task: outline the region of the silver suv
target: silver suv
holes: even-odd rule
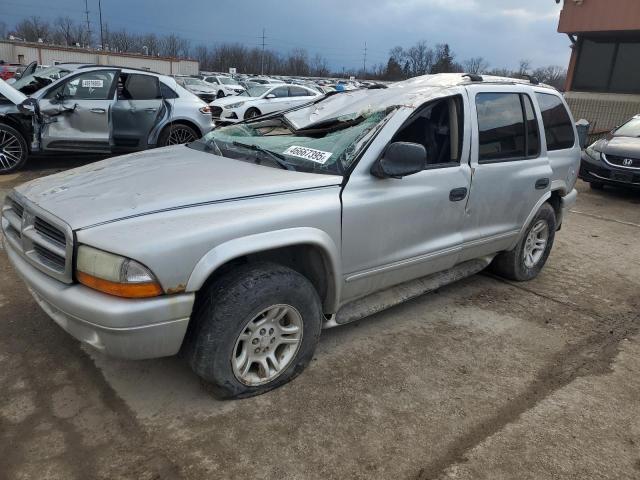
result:
[[[78,64],[62,64],[24,75],[11,86],[0,80],[0,173],[9,173],[24,166],[31,152],[74,152],[119,153],[193,141],[210,131],[214,126],[209,106],[200,99],[176,83],[174,78],[142,70],[127,68]],[[28,98],[23,92],[32,93]]]
[[[41,307],[72,336],[110,355],[133,359],[169,356],[182,351],[195,371],[225,397],[246,397],[264,392],[295,378],[311,360],[321,329],[351,322],[489,267],[515,282],[531,280],[542,270],[567,210],[575,201],[580,151],[573,121],[561,95],[550,87],[509,79],[450,74],[421,77],[382,88],[339,93],[294,109],[215,130],[198,142],[120,157],[30,182],[11,191],[1,213],[6,252]]]

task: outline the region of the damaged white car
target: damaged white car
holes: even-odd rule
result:
[[[55,67],[58,73],[51,77],[33,69],[11,86],[0,79],[0,174],[13,172],[23,167],[32,152],[62,152],[119,153],[193,141],[210,131],[214,126],[209,105],[179,85],[170,77],[136,69],[79,64],[63,64]],[[29,97],[22,92],[32,93]]]

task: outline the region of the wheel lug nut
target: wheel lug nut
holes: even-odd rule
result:
[[[255,351],[256,354],[259,354],[261,350],[260,348],[256,348]]]
[[[265,335],[266,331],[264,328],[259,331],[260,335]]]
[[[259,342],[260,341],[256,338],[255,337],[252,341],[253,346],[254,345],[257,345]]]
[[[269,330],[269,335],[273,335],[274,331],[273,327],[272,329],[271,327]]]
[[[275,337],[273,338],[271,338],[270,343],[274,343],[275,341]]]

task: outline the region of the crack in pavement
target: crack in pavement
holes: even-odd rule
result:
[[[575,342],[567,344],[565,348],[553,355],[545,367],[540,370],[527,389],[497,411],[494,415],[478,424],[466,434],[451,443],[446,449],[444,454],[430,462],[418,472],[415,480],[434,480],[441,476],[450,466],[466,461],[465,454],[484,441],[500,431],[507,425],[514,422],[523,414],[533,408],[541,401],[580,377],[600,375],[610,373],[612,364],[620,351],[620,343],[626,339],[640,333],[640,314],[630,312],[610,317],[603,317],[594,312],[585,312],[581,310],[588,315],[599,320],[591,334]],[[576,306],[513,284],[506,280],[489,275],[489,277],[523,290],[527,292],[572,308]]]
[[[570,210],[571,213],[577,214],[601,220],[620,224],[633,227],[640,228],[640,224],[615,219],[606,217],[599,215],[589,213],[576,210]]]

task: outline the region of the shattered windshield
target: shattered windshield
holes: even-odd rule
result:
[[[218,128],[203,137],[200,141],[189,144],[194,148],[231,158],[242,159],[294,170],[330,174],[344,174],[388,115],[388,110],[380,110],[331,119],[315,126],[295,131],[288,127],[282,116]]]
[[[22,77],[12,84],[14,88],[22,91],[23,88],[32,84],[39,87],[32,91],[34,91],[65,76],[71,71],[60,67],[47,67],[49,68],[37,69],[33,74]]]

